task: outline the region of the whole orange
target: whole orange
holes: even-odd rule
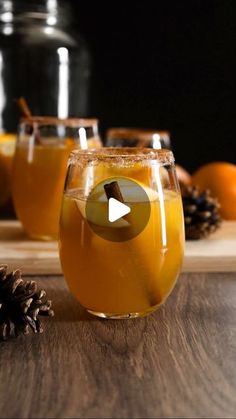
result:
[[[200,190],[210,189],[212,196],[218,198],[219,202],[221,206],[220,210],[222,218],[230,220],[236,220],[236,165],[226,162],[222,161],[218,161],[203,165],[193,173],[192,178],[192,184],[199,186]]]

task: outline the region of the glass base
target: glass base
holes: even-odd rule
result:
[[[143,312],[139,312],[123,313],[109,313],[99,312],[87,309],[85,310],[89,313],[97,317],[99,317],[105,319],[113,319],[117,320],[122,319],[120,320],[127,319],[138,318],[146,316],[149,314],[150,314],[157,310],[160,305],[157,305]]]

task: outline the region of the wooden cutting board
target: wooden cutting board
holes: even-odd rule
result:
[[[17,221],[0,221],[0,263],[5,263],[9,265],[9,269],[21,268],[25,274],[32,274],[47,275],[60,274],[61,270],[58,252],[58,246],[57,242],[50,242],[34,241],[27,238],[19,222]],[[220,229],[206,239],[195,241],[186,241],[185,256],[183,266],[183,272],[236,272],[236,221],[234,222],[224,222]]]

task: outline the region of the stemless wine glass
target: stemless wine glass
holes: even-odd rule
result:
[[[107,130],[105,134],[105,145],[109,147],[145,147],[157,149],[163,148],[167,149],[171,149],[170,132],[165,130],[126,127],[112,127]]]
[[[116,148],[104,147],[97,150],[77,150],[72,152],[69,159],[68,171],[61,211],[59,239],[60,259],[65,278],[72,292],[87,311],[102,318],[127,318],[143,316],[153,311],[163,303],[173,288],[181,268],[184,249],[184,230],[182,202],[175,170],[173,154],[170,150],[157,150],[141,148]],[[111,197],[107,193],[107,186],[116,192],[111,205]],[[122,209],[130,209],[129,214],[123,216],[120,212],[120,204]],[[150,212],[147,218],[147,208]]]
[[[61,119],[50,117],[30,117],[28,118],[22,118],[20,122],[15,154],[13,162],[12,187],[12,192],[14,205],[17,216],[22,223],[27,234],[33,239],[54,240],[58,238],[60,208],[66,172],[67,162],[69,154],[74,148],[79,148],[86,149],[90,147],[94,148],[101,146],[101,142],[98,132],[98,119],[83,119],[77,118]]]

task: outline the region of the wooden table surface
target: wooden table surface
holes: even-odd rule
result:
[[[85,313],[69,292],[62,277],[37,277],[40,287],[45,288],[49,297],[54,301],[55,317],[44,321],[45,329],[43,335],[31,335],[0,344],[0,418],[110,418],[207,417],[235,418],[236,412],[236,274],[232,273],[196,273],[186,274],[181,275],[174,290],[164,306],[155,313],[145,318],[121,321],[96,319]]]
[[[9,265],[9,269],[15,269],[16,266],[21,267],[24,273],[30,275],[61,275],[62,273],[58,251],[58,242],[38,241],[29,239],[25,233],[20,222],[15,220],[9,220],[7,221],[0,221],[0,255],[2,260]],[[200,240],[186,241],[185,246],[185,255],[182,270],[184,272],[236,272],[236,221],[224,221],[220,229],[205,239]]]

